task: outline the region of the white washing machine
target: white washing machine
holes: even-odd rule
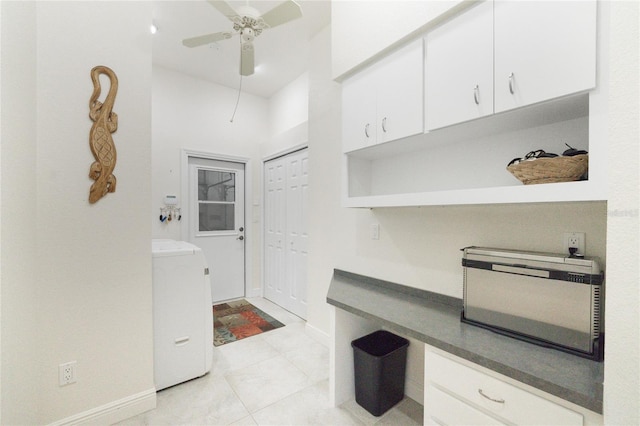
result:
[[[154,375],[156,391],[204,375],[211,369],[213,352],[213,325],[212,302],[210,279],[206,262],[201,249],[187,242],[163,239],[152,241],[153,271],[153,314],[154,336]]]

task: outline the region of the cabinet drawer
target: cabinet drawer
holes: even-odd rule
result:
[[[432,385],[427,385],[425,392],[425,400],[424,405],[425,415],[425,425],[485,425],[490,426],[503,424],[493,418],[436,388]]]
[[[574,425],[583,425],[582,415],[510,384],[432,352],[427,351],[425,355],[425,373],[426,383],[431,382],[457,396],[461,399],[505,420],[517,424]]]

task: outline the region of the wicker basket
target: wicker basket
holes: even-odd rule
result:
[[[573,156],[562,156],[550,158],[539,158],[534,160],[522,161],[517,164],[506,167],[514,176],[526,185],[531,184],[578,181],[588,171],[588,154],[582,154]]]

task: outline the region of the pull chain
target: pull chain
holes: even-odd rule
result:
[[[240,83],[239,87],[237,100],[236,103],[230,122],[233,123],[233,122],[237,109],[239,103],[242,86],[242,80],[243,76],[241,74],[240,79]]]

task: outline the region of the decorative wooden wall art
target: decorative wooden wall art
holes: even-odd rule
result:
[[[90,187],[89,202],[93,204],[110,192],[116,192],[116,178],[113,174],[117,158],[115,145],[111,134],[117,130],[117,114],[113,112],[113,108],[118,87],[117,75],[109,68],[105,66],[96,66],[91,71],[91,77],[94,87],[89,104],[90,109],[89,116],[94,123],[91,128],[89,137],[90,147],[95,159],[90,168],[89,177],[95,181]],[[106,75],[110,81],[109,91],[103,103],[98,100],[101,93],[100,74]]]

